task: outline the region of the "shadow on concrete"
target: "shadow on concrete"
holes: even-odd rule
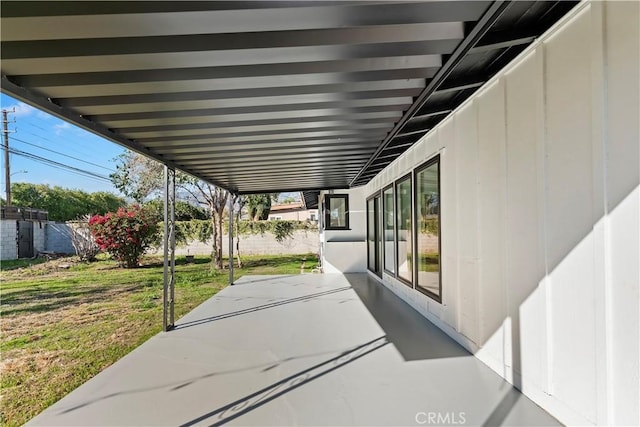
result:
[[[307,368],[246,396],[182,424],[181,427],[187,427],[202,423],[206,420],[209,425],[216,426],[223,425],[285,394],[350,363],[385,346],[390,342],[383,336],[353,348],[327,360]]]
[[[348,285],[347,287],[338,288],[312,294],[304,295],[298,297],[252,307],[236,311],[187,322],[179,323],[175,326],[174,330],[182,329],[233,317],[277,307],[287,304],[298,302],[305,302],[320,297],[340,292],[351,289]]]
[[[338,349],[321,352],[291,356],[282,359],[240,368],[212,372],[175,382],[162,383],[157,385],[126,390],[119,391],[94,398],[60,411],[59,414],[66,414],[101,401],[124,395],[132,395],[167,388],[172,392],[191,386],[198,382],[209,378],[249,371],[256,370],[255,374],[267,372],[289,362],[322,356],[338,354],[338,357],[342,357],[358,349],[358,347],[345,350]]]
[[[471,357],[472,355],[454,341],[446,334],[381,284],[365,275],[359,274],[344,274],[351,286],[369,312],[384,331],[389,342],[393,344],[406,361],[455,357]]]
[[[250,285],[258,282],[273,281],[274,278],[278,278],[280,279],[294,277],[299,277],[299,274],[291,274],[287,275],[259,275],[243,276],[234,281],[233,286]]]

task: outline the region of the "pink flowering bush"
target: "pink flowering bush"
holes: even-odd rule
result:
[[[110,212],[104,215],[95,215],[89,219],[89,227],[97,245],[104,251],[109,252],[123,267],[132,268],[139,266],[141,257],[154,240],[157,229],[157,219],[146,210],[137,205],[133,205],[128,208],[121,208],[116,212]]]

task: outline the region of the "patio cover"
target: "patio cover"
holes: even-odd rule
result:
[[[313,204],[313,190],[354,187],[367,182],[441,120],[577,2],[498,1],[353,2],[313,1],[128,2],[3,1],[1,13],[1,79],[3,92],[122,145],[236,193],[247,193],[306,190],[307,202]]]

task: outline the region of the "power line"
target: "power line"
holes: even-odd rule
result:
[[[76,144],[72,143],[75,141],[62,137],[58,135],[57,138],[65,142],[71,142],[73,146],[72,149],[75,153],[82,155],[91,155],[92,152],[90,153],[83,149],[79,151],[79,148],[87,148],[84,146],[79,146],[76,142]],[[42,139],[42,140],[52,144],[58,144],[62,141],[55,141],[51,139],[33,132],[27,130],[26,132],[35,137]],[[30,121],[26,121],[25,125],[34,127],[43,131],[50,134],[50,131],[34,124]]]
[[[90,162],[76,157],[43,147],[39,145],[27,142],[18,138],[11,137],[11,139],[31,146],[53,153],[59,155],[78,161],[94,166],[104,169],[110,172],[115,172],[114,170],[95,163]]]
[[[107,182],[111,182],[109,177],[78,168],[59,162],[55,161],[39,156],[35,154],[12,148],[8,150],[13,154],[27,158],[47,165],[58,169],[62,169],[80,175],[99,180]]]
[[[69,170],[65,167],[57,166],[38,159],[12,152],[12,154],[16,154],[16,155],[25,157],[28,160],[44,164],[46,166],[51,168],[60,170],[64,172],[80,176],[86,179],[92,180],[98,182],[108,182],[102,178],[99,178],[87,175],[85,173],[73,171],[74,170]]]

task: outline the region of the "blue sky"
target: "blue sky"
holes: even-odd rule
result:
[[[115,168],[114,158],[126,150],[118,145],[25,104],[2,93],[0,100],[1,108],[10,110],[15,108],[15,112],[8,115],[9,121],[16,121],[8,125],[9,131],[16,130],[9,134],[9,144],[11,149],[35,155],[66,165],[107,177]],[[120,194],[109,181],[81,175],[16,154],[10,154],[10,162],[11,182],[25,182],[78,189],[90,192],[105,191]],[[4,161],[1,161],[2,172],[1,177],[2,183],[0,188],[4,191]]]
[[[25,157],[23,153],[39,156],[55,162],[105,177],[115,170],[114,158],[126,150],[116,144],[32,107],[1,93],[0,100],[1,109],[16,110],[8,115],[9,125],[9,141],[10,149],[17,150],[22,154],[10,154],[10,162],[11,182],[24,182],[49,185],[82,190],[87,192],[106,191],[122,196],[109,180],[90,177],[70,171],[62,167],[44,164],[40,161]],[[0,157],[1,172],[0,177],[0,191],[4,198],[4,157]],[[298,198],[300,193],[281,193],[280,199],[290,196]]]

